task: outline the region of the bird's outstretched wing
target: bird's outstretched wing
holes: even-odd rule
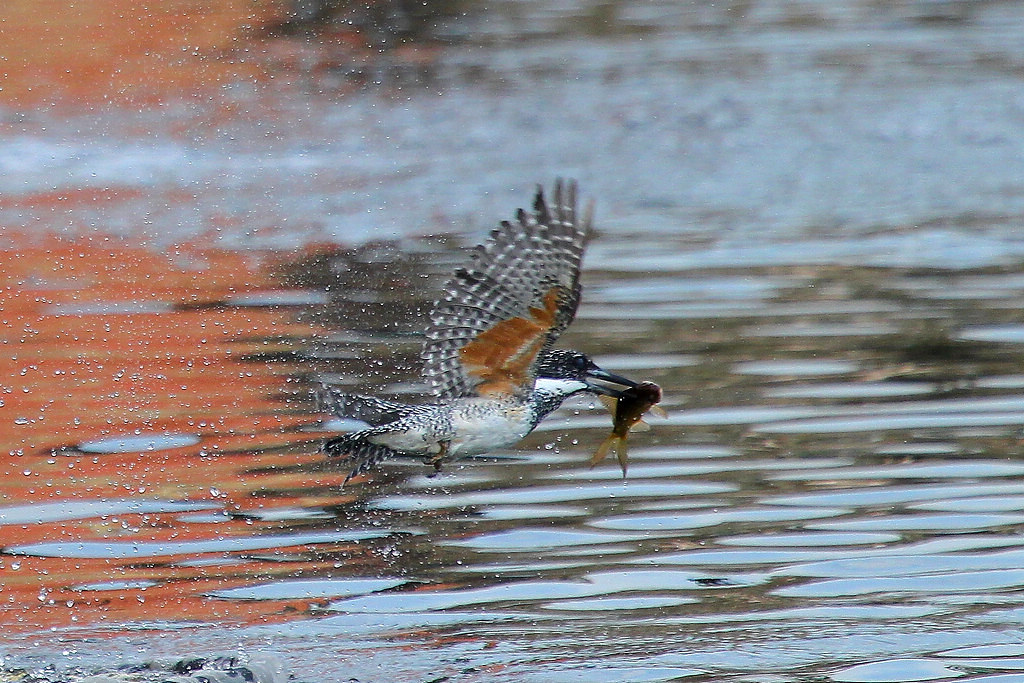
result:
[[[576,183],[557,181],[549,204],[541,188],[537,189],[532,214],[520,209],[514,221],[503,221],[486,242],[476,248],[468,265],[457,270],[444,289],[444,294],[431,313],[431,323],[421,355],[424,362],[424,376],[437,396],[444,399],[501,393],[524,393],[533,389],[533,367],[539,353],[561,335],[574,318],[580,296],[580,268],[591,221],[589,215],[581,219],[577,212]]]

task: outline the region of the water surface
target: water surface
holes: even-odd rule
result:
[[[232,103],[126,110],[6,110],[0,164],[5,374],[0,380],[4,457],[0,488],[0,664],[40,681],[69,680],[149,663],[152,681],[185,656],[239,653],[305,681],[1010,681],[1024,677],[1020,629],[1024,617],[1021,320],[1024,298],[1020,69],[1022,12],[1006,3],[771,3],[681,8],[674,3],[544,4],[523,1],[444,24],[448,42],[422,80],[335,91],[316,79],[262,90],[227,90]],[[416,361],[425,312],[462,250],[557,174],[577,176],[598,207],[599,231],[588,252],[583,307],[563,342],[594,355],[605,368],[663,385],[669,418],[632,437],[629,479],[612,463],[586,465],[611,424],[604,410],[585,400],[567,405],[519,445],[449,467],[436,478],[418,461],[395,462],[341,487],[346,474],[317,454],[321,439],[349,425],[317,413],[309,391],[321,381],[407,398],[423,392]]]

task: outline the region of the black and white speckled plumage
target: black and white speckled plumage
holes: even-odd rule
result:
[[[318,396],[318,408],[322,411],[341,417],[362,421],[372,426],[379,426],[393,422],[439,404],[409,404],[358,394],[348,393],[335,386],[322,386]],[[535,364],[535,374],[541,378],[573,380],[585,383],[591,372],[601,370],[587,355],[575,350],[551,348],[543,350]],[[545,404],[537,408],[538,422],[560,406],[564,398],[549,407]]]
[[[575,391],[547,391],[542,388],[534,392],[528,401],[524,402],[512,396],[483,399],[473,397],[445,404],[403,405],[404,414],[401,418],[337,437],[325,443],[322,450],[330,456],[344,458],[354,466],[345,481],[371,469],[383,459],[401,455],[418,457],[429,463],[437,456],[443,455],[442,461],[455,460],[465,456],[483,453],[519,440],[535,428],[540,421],[559,406],[572,393],[587,390],[581,382]],[[481,425],[481,429],[475,430],[469,425]]]
[[[593,389],[586,378],[607,375],[582,353],[551,348],[552,344],[574,319],[580,296],[580,267],[592,219],[578,218],[576,184],[557,182],[550,206],[539,187],[531,214],[519,209],[514,222],[503,221],[486,242],[475,249],[468,265],[456,271],[433,310],[423,350],[424,374],[436,401],[425,405],[412,405],[342,392],[327,386],[320,396],[323,408],[337,415],[363,420],[371,427],[329,440],[322,449],[330,456],[345,458],[352,468],[349,478],[370,469],[382,459],[397,455],[416,456],[434,464],[488,451],[517,442],[572,394]],[[482,335],[516,318],[533,325],[535,343],[526,372],[501,374],[502,382],[494,382],[485,396],[480,390],[488,379],[486,373],[472,372],[464,364],[466,345],[478,343]],[[551,318],[538,314],[539,309],[551,308],[550,296],[557,296]]]
[[[381,425],[401,419],[417,411],[419,406],[364,395],[348,393],[336,386],[323,385],[317,395],[317,406],[320,411],[343,417],[365,422],[371,425]]]

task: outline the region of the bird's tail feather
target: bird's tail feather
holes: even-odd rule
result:
[[[330,458],[342,458],[353,467],[347,476],[344,483],[372,468],[383,459],[397,455],[396,451],[383,445],[372,443],[357,433],[350,433],[331,439],[323,444],[322,449]]]

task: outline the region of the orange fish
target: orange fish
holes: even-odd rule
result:
[[[662,400],[662,389],[654,382],[643,382],[624,391],[616,398],[605,396],[598,397],[607,406],[613,417],[613,428],[611,433],[600,445],[591,459],[592,467],[606,458],[613,446],[624,477],[626,476],[628,460],[627,437],[630,431],[645,431],[651,427],[641,419],[648,410],[662,417],[668,416],[657,404]]]

